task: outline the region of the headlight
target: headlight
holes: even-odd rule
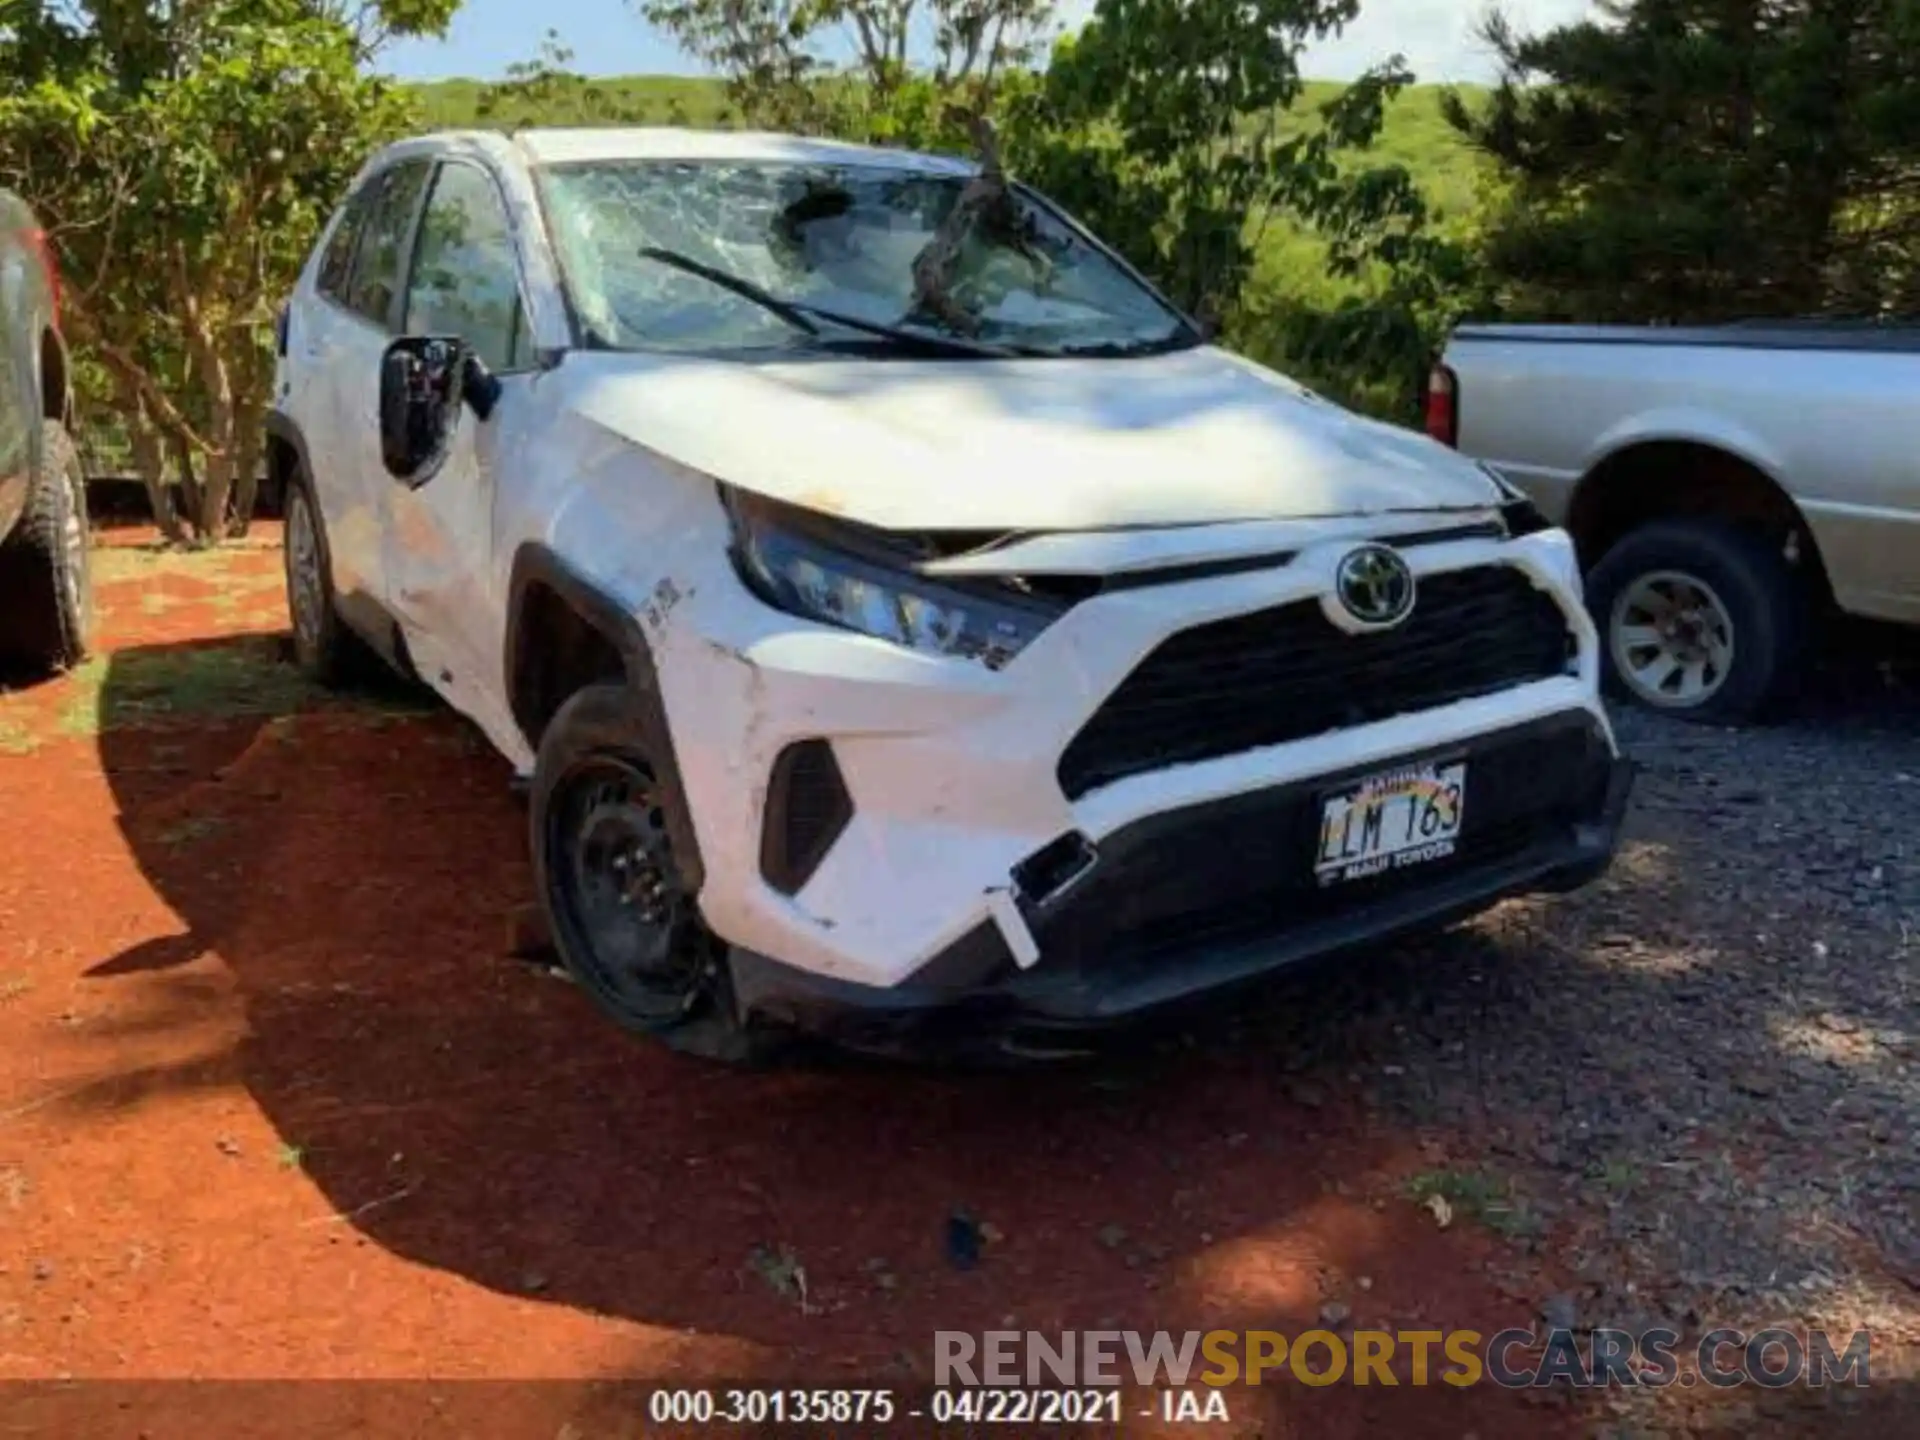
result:
[[[722,486],[721,495],[732,521],[734,561],[745,583],[766,603],[792,614],[866,634],[913,650],[976,661],[996,671],[1011,661],[1060,613],[1060,607],[1005,587],[949,584],[920,576],[910,568],[917,558],[911,538],[859,527]]]
[[[1530,498],[1509,482],[1492,466],[1481,461],[1480,467],[1496,486],[1504,498],[1500,506],[1501,517],[1510,539],[1554,528],[1551,523]]]

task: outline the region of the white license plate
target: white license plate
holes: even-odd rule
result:
[[[1463,819],[1466,761],[1437,765],[1417,765],[1380,773],[1324,800],[1314,872],[1322,886],[1365,878],[1453,856]]]

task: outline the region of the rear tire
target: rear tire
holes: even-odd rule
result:
[[[81,663],[91,649],[93,625],[93,601],[85,472],[77,448],[62,423],[50,419],[42,422],[40,463],[33,477],[26,505],[11,535],[0,546],[0,656],[38,670],[57,672]]]
[[[295,470],[285,489],[284,563],[295,663],[310,679],[327,688],[339,688],[374,674],[377,656],[340,618],[333,584],[331,558],[323,517],[304,471]]]
[[[1796,680],[1810,621],[1809,592],[1778,546],[1759,535],[1718,519],[1658,520],[1630,533],[1607,552],[1588,579],[1588,604],[1600,635],[1604,680],[1610,692],[1675,718],[1702,723],[1740,723],[1761,717],[1786,695]]]

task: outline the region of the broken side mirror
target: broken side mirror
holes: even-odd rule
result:
[[[1209,308],[1204,308],[1194,316],[1200,336],[1205,343],[1212,344],[1218,341],[1223,331],[1224,325],[1220,317]]]
[[[462,403],[471,405],[482,422],[489,418],[500,396],[500,383],[458,338],[408,336],[394,340],[383,354],[380,382],[379,417],[383,460],[389,474],[415,488],[426,484],[444,463],[457,432]]]

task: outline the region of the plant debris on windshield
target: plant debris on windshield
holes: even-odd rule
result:
[[[995,241],[1016,251],[1040,267],[1043,275],[1051,271],[1051,262],[1033,243],[1036,228],[1013,192],[1003,167],[996,129],[984,114],[950,112],[965,120],[973,136],[981,164],[980,173],[969,181],[951,210],[912,264],[914,294],[908,317],[925,316],[962,334],[975,335],[980,330],[980,319],[951,294],[965,241],[978,227]],[[1035,288],[1043,291],[1044,279]]]

